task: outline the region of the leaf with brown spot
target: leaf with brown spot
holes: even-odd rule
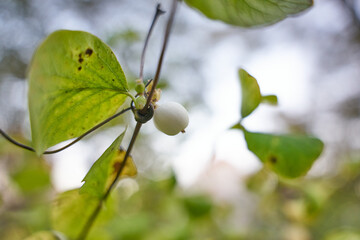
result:
[[[39,155],[48,148],[58,143],[81,135],[94,126],[114,114],[125,101],[129,93],[126,79],[119,63],[109,47],[98,38],[90,33],[78,31],[60,30],[49,35],[36,51],[31,62],[29,74],[29,107],[33,147]]]
[[[108,177],[105,189],[108,189],[112,183],[115,179],[118,172],[122,166],[124,159],[126,151],[122,149],[118,150],[117,149],[116,155],[112,160],[111,164],[112,168],[110,169],[110,173]],[[123,168],[120,176],[121,178],[130,177],[136,176],[137,172],[136,166],[135,165],[131,156],[129,156]]]
[[[112,144],[103,154],[93,165],[85,177],[83,181],[85,182],[80,189],[80,193],[86,193],[90,195],[101,199],[110,186],[114,180],[123,162],[125,154],[125,151],[120,149],[120,145],[124,135],[125,130]],[[132,158],[129,156],[121,173],[120,177],[132,177],[137,174],[137,170]]]
[[[248,149],[254,153],[265,165],[278,174],[284,177],[293,178],[305,175],[315,161],[320,155],[323,149],[323,145],[322,141],[314,137],[294,135],[280,135],[250,132],[244,129],[245,140],[246,140]]]

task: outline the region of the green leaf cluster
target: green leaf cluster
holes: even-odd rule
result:
[[[307,136],[301,136],[288,134],[286,135],[261,133],[249,132],[240,122],[231,127],[234,129],[238,129],[243,130],[248,149],[256,155],[263,163],[267,167],[279,175],[288,178],[295,178],[306,174],[314,162],[320,155],[323,149],[323,145],[322,141],[316,138]],[[262,103],[277,104],[277,97],[273,95],[262,96],[257,80],[243,69],[239,69],[239,76],[242,93],[242,99],[240,112],[242,119],[247,117]]]

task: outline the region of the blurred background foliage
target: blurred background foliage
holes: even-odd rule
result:
[[[325,141],[327,150],[308,177],[290,181],[282,179],[264,169],[260,169],[249,174],[239,176],[230,164],[215,156],[205,164],[203,172],[191,186],[185,187],[177,181],[178,172],[169,171],[168,154],[159,158],[156,146],[160,141],[157,135],[145,127],[133,154],[139,170],[138,178],[121,180],[88,239],[213,239],[356,240],[360,240],[360,67],[360,3],[355,0],[315,0],[315,6],[301,22],[296,18],[287,20],[274,30],[259,29],[251,30],[241,30],[214,22],[198,23],[200,17],[193,15],[183,7],[178,15],[167,60],[166,70],[161,81],[164,97],[173,96],[194,111],[211,112],[208,96],[209,83],[200,69],[210,50],[234,39],[246,47],[241,53],[244,61],[252,52],[261,57],[261,50],[279,40],[297,43],[310,50],[314,68],[311,75],[311,107],[300,113],[295,114],[284,111],[277,112],[276,124],[293,132],[312,132]],[[156,1],[96,0],[58,1],[2,0],[0,4],[0,127],[25,144],[29,138],[29,128],[26,98],[26,71],[34,50],[40,41],[51,32],[60,28],[81,29],[96,34],[114,49],[131,86],[137,74],[143,41],[148,25],[156,5]],[[56,167],[51,155],[43,158],[17,148],[1,138],[0,143],[0,235],[2,240],[16,240],[51,229],[50,209],[51,203],[59,189],[59,183],[54,184],[53,172]],[[152,76],[161,40],[161,27],[165,23],[160,22],[149,49],[145,70],[146,76]],[[131,119],[129,115],[110,124],[105,135],[115,127]],[[173,146],[187,140],[182,137],[173,143]],[[98,141],[84,141],[94,148]],[[87,149],[89,156],[96,155],[93,149]],[[90,167],[95,158],[86,162],[86,168]],[[214,28],[207,28],[205,24],[214,24]]]

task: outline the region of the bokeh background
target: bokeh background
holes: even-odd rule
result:
[[[170,137],[158,132],[151,122],[144,126],[133,153],[138,170],[138,177],[121,181],[112,199],[113,205],[101,219],[88,239],[236,239],[337,240],[360,239],[360,9],[360,2],[356,0],[315,0],[314,7],[303,13],[266,28],[243,29],[210,20],[181,2],[179,7],[163,67],[160,85],[163,91],[161,101],[176,101],[185,105],[190,114],[190,124],[185,134]],[[93,33],[110,45],[123,68],[130,86],[134,86],[139,70],[142,46],[158,1],[167,11],[170,1],[88,0],[73,1],[1,0],[0,8],[0,127],[16,139],[29,144],[31,138],[27,104],[27,68],[36,47],[48,34],[59,29],[83,30]],[[51,229],[49,212],[51,201],[57,193],[78,187],[89,168],[125,127],[129,125],[124,143],[126,147],[134,125],[132,114],[127,114],[68,149],[55,155],[39,158],[34,154],[17,148],[0,138],[0,239],[23,239],[34,232]],[[285,181],[265,170],[257,159],[247,149],[241,131],[228,129],[239,120],[241,92],[237,72],[241,66],[258,80],[262,93],[278,95],[279,107],[262,106],[243,124],[252,131],[305,133],[317,136],[325,142],[326,149],[306,177],[293,181]],[[167,14],[159,19],[150,42],[145,65],[145,78],[150,79],[154,75],[162,41]]]

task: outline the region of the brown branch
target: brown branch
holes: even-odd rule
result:
[[[112,190],[116,184],[122,172],[126,165],[126,163],[134,146],[136,140],[141,128],[142,124],[141,122],[137,122],[128,147],[121,165],[114,180],[109,187],[102,198],[97,207],[92,214],[86,223],[85,226],[77,239],[81,240],[85,239],[94,223],[97,217],[101,210],[102,205],[106,200],[110,194]],[[167,24],[164,40],[162,47],[161,54],[159,59],[155,77],[154,80],[153,86],[150,93],[149,97],[148,97],[146,106],[141,110],[145,112],[149,107],[151,98],[159,80],[160,73],[167,44],[168,43],[170,31],[172,27],[174,17],[176,10],[177,0],[173,0],[172,8],[170,14]],[[151,32],[149,30],[149,35]]]

